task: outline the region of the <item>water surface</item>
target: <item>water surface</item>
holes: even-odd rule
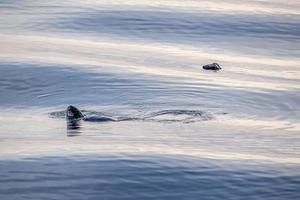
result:
[[[300,108],[300,4],[294,1],[238,1],[234,0],[188,1],[167,0],[155,1],[144,0],[108,1],[28,1],[0,1],[0,109],[0,149],[1,199],[122,199],[199,199],[259,199],[299,199]],[[105,116],[117,120],[111,121],[93,122],[81,121],[75,129],[68,129],[64,117],[66,106],[73,104],[86,114],[98,117]],[[203,71],[202,65],[217,62],[223,67],[219,72]]]

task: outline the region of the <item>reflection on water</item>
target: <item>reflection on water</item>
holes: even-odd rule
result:
[[[198,199],[299,199],[300,111],[300,78],[300,3],[292,0],[248,1],[226,0],[195,1],[164,0],[156,1],[147,0],[85,1],[70,0],[64,1],[0,1],[0,112],[0,199],[121,199]],[[86,120],[66,122],[64,109],[69,105],[77,105],[86,115]],[[202,70],[202,65],[218,62],[223,69],[216,73]],[[85,156],[73,158],[78,154]]]
[[[257,163],[233,161],[227,161],[207,159],[201,159],[185,156],[143,155],[145,156],[135,155],[104,155],[106,156],[56,157],[32,158],[21,160],[0,160],[1,180],[2,185],[0,192],[1,199],[13,199],[17,193],[19,199],[99,199],[99,197],[106,199],[164,199],[168,198],[177,199],[219,199],[295,199],[299,198],[300,180],[299,167],[291,165],[282,166],[269,163]]]
[[[76,136],[80,135],[81,122],[78,120],[67,120],[67,136],[72,137],[72,136]]]
[[[219,115],[223,113],[229,113],[231,121],[238,123],[242,122],[262,124],[289,129],[299,130],[299,123],[298,122],[300,113],[294,108],[299,107],[299,93],[294,89],[285,91],[256,88],[252,91],[247,88],[228,87],[220,85],[219,80],[207,82],[195,79],[181,78],[179,82],[177,77],[152,76],[136,73],[130,73],[126,72],[122,73],[111,72],[105,68],[99,68],[101,72],[76,69],[65,65],[56,66],[50,65],[26,65],[8,63],[1,65],[0,71],[2,75],[0,88],[0,92],[4,94],[0,100],[2,105],[13,106],[58,106],[64,111],[69,104],[79,105],[80,109],[82,104],[89,104],[81,108],[89,110],[86,114],[93,116],[106,117],[113,119],[138,119],[147,118],[154,119],[156,110],[161,117],[168,116],[168,113],[160,113],[177,110],[187,111],[178,116],[190,115],[189,111],[196,112],[192,115],[200,116],[199,120],[208,119],[212,118],[209,113]],[[211,73],[206,76],[218,76],[218,79],[222,79],[223,74],[217,73]],[[127,113],[128,109],[140,112],[133,114]],[[64,112],[53,113],[64,118]],[[169,120],[176,119],[175,112]],[[279,84],[283,83],[273,80]],[[100,113],[105,110],[109,112]],[[119,108],[120,104],[124,108]],[[47,114],[52,110],[48,110]],[[78,68],[82,67],[77,65]]]

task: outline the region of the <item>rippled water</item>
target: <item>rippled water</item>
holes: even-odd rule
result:
[[[0,107],[2,111],[0,118],[0,199],[149,199],[206,199],[299,199],[300,113],[300,3],[293,1],[244,1],[229,0],[223,1],[169,0],[151,1],[147,0],[103,1],[5,1],[0,1]],[[81,121],[75,129],[68,129],[65,118],[65,110],[68,105],[75,105],[93,120]],[[201,66],[213,62],[219,63],[223,69],[217,72],[203,70]],[[114,121],[103,121],[101,117],[107,117]]]
[[[247,163],[232,162],[232,163],[221,161],[190,158],[186,156],[173,158],[169,156],[150,155],[138,156],[134,155],[121,157],[112,156],[91,157],[45,157],[41,159],[32,159],[21,161],[9,161],[0,163],[0,169],[8,175],[0,177],[0,181],[5,183],[0,190],[3,197],[18,193],[20,198],[29,199],[62,199],[66,198],[73,199],[78,199],[83,196],[86,199],[129,199],[133,198],[140,199],[164,199],[168,198],[177,199],[218,199],[222,198],[237,199],[284,199],[288,198],[297,199],[297,194],[299,187],[299,175],[295,177],[291,171],[295,170],[295,166],[270,166],[266,163],[259,166]]]

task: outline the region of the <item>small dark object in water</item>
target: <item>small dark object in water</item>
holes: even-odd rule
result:
[[[79,109],[74,106],[71,105],[67,107],[66,114],[67,123],[71,125],[73,126],[71,127],[76,127],[78,123],[80,120],[89,121],[96,121],[100,122],[111,121],[117,121],[112,118],[104,116],[90,115],[87,116],[83,114],[82,113]]]
[[[66,119],[69,120],[79,120],[83,118],[84,117],[82,113],[75,107],[71,105],[69,106],[68,107],[66,111]]]
[[[80,129],[80,120],[84,118],[84,115],[75,107],[71,105],[67,108],[66,112],[67,128],[69,130],[73,130]]]
[[[216,70],[214,71],[219,70],[221,69],[221,68],[218,63],[211,63],[213,64],[208,64],[203,66],[203,69],[208,70]]]

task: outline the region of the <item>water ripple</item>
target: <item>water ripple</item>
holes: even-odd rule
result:
[[[22,199],[70,199],[79,198],[98,199],[99,195],[108,199],[163,199],[167,198],[178,199],[197,199],[200,195],[202,199],[241,199],[297,199],[299,196],[299,188],[300,180],[298,167],[294,166],[278,166],[271,163],[240,163],[236,161],[228,161],[204,159],[196,159],[191,157],[154,155],[145,156],[133,155],[120,157],[112,156],[110,159],[109,156],[100,157],[68,158],[62,157],[54,159],[45,157],[43,158],[37,158],[31,161],[0,161],[0,169],[3,174],[7,174],[9,178],[5,177],[0,177],[0,182],[3,183],[0,192],[0,197],[6,199],[14,198],[16,195]]]
[[[194,110],[165,110],[154,112],[142,114],[141,113],[137,116],[131,116],[123,117],[125,116],[120,117],[117,113],[115,114],[111,114],[100,112],[81,110],[84,115],[84,119],[85,121],[96,122],[102,122],[113,121],[117,122],[124,121],[153,121],[165,123],[172,122],[176,122],[189,123],[206,120],[209,120],[213,118],[211,114],[202,111]],[[66,111],[55,111],[57,112],[53,112],[49,113],[49,116],[53,118],[65,118],[66,116]]]

